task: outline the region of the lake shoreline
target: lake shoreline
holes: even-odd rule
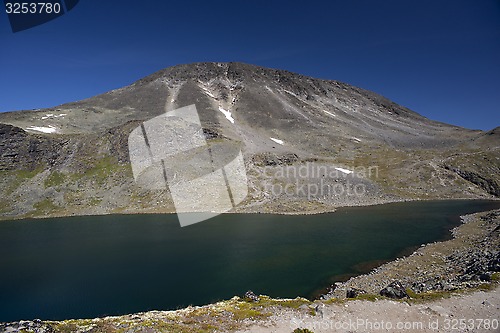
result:
[[[474,267],[474,273],[463,280],[464,274],[458,274],[445,286],[414,291],[411,297],[402,299],[403,304],[415,304],[422,313],[429,316],[448,317],[446,306],[460,309],[482,314],[491,315],[499,294],[498,279],[500,273],[490,274],[490,281],[476,279],[490,262],[482,260],[486,251],[495,252],[489,257],[500,259],[499,245],[500,241],[500,209],[496,209],[462,216],[462,223],[451,231],[453,236],[450,240],[425,244],[410,255],[384,264],[367,274],[357,276],[337,285],[331,293],[314,302],[302,298],[290,299],[274,299],[264,296],[257,296],[256,300],[237,297],[209,305],[192,307],[171,311],[151,311],[128,315],[90,319],[55,321],[22,321],[5,324],[0,324],[0,331],[14,333],[24,331],[40,333],[45,332],[84,332],[95,329],[105,332],[116,332],[124,328],[149,329],[154,332],[176,329],[180,332],[201,332],[210,327],[226,332],[271,332],[289,332],[288,327],[295,318],[300,318],[303,325],[322,319],[329,309],[335,309],[331,312],[340,315],[350,303],[365,315],[374,307],[370,304],[374,301],[382,307],[402,306],[379,295],[379,289],[394,281],[399,281],[408,288],[410,281],[421,281],[450,270],[470,272],[467,268]],[[352,300],[345,298],[347,289],[359,290],[366,289]],[[453,259],[437,267],[434,263],[451,255]],[[484,300],[480,309],[475,305],[478,300]],[[463,281],[459,284],[460,276]]]
[[[452,235],[451,239],[424,244],[408,256],[404,256],[388,262],[376,268],[367,274],[363,274],[352,278],[345,282],[336,284],[326,298],[345,298],[348,290],[356,290],[377,295],[385,287],[393,281],[397,280],[407,287],[411,287],[417,292],[424,292],[451,291],[463,289],[477,288],[480,284],[491,282],[493,279],[488,269],[500,269],[500,236],[498,232],[500,228],[500,209],[487,211],[461,216],[461,223],[450,231]]]
[[[411,202],[454,201],[500,201],[500,198],[494,197],[478,197],[474,198],[466,197],[461,198],[450,198],[408,199],[409,198],[401,199],[381,200],[373,203],[349,204],[332,207],[326,207],[325,209],[306,211],[267,211],[263,212],[258,210],[246,209],[249,207],[244,207],[240,210],[219,213],[222,214],[253,214],[257,215],[264,214],[269,214],[289,216],[306,216],[333,213],[343,208],[364,207],[378,206],[383,205],[396,203]],[[7,221],[40,220],[51,218],[80,217],[122,216],[135,215],[150,215],[173,214],[177,213],[174,211],[159,211],[136,211],[126,212],[128,211],[99,214],[74,214],[70,213],[66,214],[50,214],[39,216],[0,216],[0,223]]]

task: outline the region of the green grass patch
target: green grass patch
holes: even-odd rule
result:
[[[33,211],[33,215],[37,215],[46,214],[54,211],[60,208],[57,206],[49,199],[46,199],[41,201],[34,204],[33,206],[35,210]]]
[[[132,174],[130,165],[120,165],[115,157],[108,156],[94,162],[93,166],[83,172],[79,173],[75,173],[70,176],[73,181],[77,181],[84,178],[95,181],[99,185],[103,185],[110,178],[115,174],[121,174],[129,176]]]
[[[3,171],[0,175],[3,179],[10,179],[5,183],[4,194],[9,195],[13,193],[23,182],[29,180],[33,178],[40,173],[44,171],[44,166],[40,166],[32,170],[28,170],[24,169],[23,170]]]
[[[6,200],[2,200],[1,202],[0,200],[0,214],[1,214],[7,213],[12,210],[11,203]]]
[[[262,307],[273,306],[279,306],[288,308],[297,309],[301,306],[305,304],[306,305],[310,305],[311,301],[308,300],[303,298],[287,299],[274,299],[267,296],[260,296],[258,302],[256,302],[252,303]]]
[[[410,301],[418,303],[421,302],[426,302],[438,300],[447,298],[452,297],[450,296],[457,292],[455,291],[430,291],[426,292],[418,293],[413,292],[411,289],[407,288],[406,291],[409,297],[410,297]]]
[[[45,188],[54,187],[61,185],[65,182],[66,178],[66,175],[60,172],[56,171],[54,171],[44,180],[44,184]]]
[[[233,319],[238,321],[250,318],[255,319],[263,319],[269,317],[271,314],[266,310],[271,307],[281,307],[293,309],[297,309],[304,304],[308,305],[312,303],[308,300],[303,298],[289,299],[274,299],[267,296],[259,296],[259,300],[257,302],[251,301],[239,300],[235,302],[231,301],[227,304],[226,311],[232,313]]]
[[[19,170],[15,171],[17,178],[25,180],[34,178],[36,175],[45,170],[43,166],[40,166],[32,170]]]
[[[91,206],[97,206],[103,201],[101,200],[103,199],[99,198],[92,197],[89,201],[88,205],[89,204]]]
[[[200,323],[180,320],[177,322],[172,322],[156,319],[144,321],[136,324],[131,324],[130,327],[140,329],[137,331],[144,331],[144,327],[145,328],[152,330],[156,332],[189,333],[207,333],[216,331],[212,325],[204,323]],[[117,327],[121,324],[115,323]]]
[[[236,320],[242,320],[250,318],[254,319],[258,319],[264,318],[270,316],[270,314],[265,314],[261,311],[255,308],[251,307],[244,306],[240,306],[240,307],[230,311],[233,315],[233,319]]]
[[[337,298],[333,297],[333,298],[328,299],[322,302],[325,304],[343,304],[348,300],[346,299]]]
[[[481,283],[477,288],[478,290],[485,291],[489,291],[494,289],[495,288],[495,284],[493,283]]]
[[[270,316],[270,314],[264,313],[262,311],[264,306],[258,304],[258,302],[251,302],[241,301],[229,307],[225,310],[232,314],[234,320],[238,320],[239,321],[250,318],[257,319],[262,319]]]

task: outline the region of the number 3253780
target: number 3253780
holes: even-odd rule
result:
[[[57,14],[61,12],[61,4],[56,2],[57,3],[45,2],[28,2],[24,3],[5,3],[6,9],[6,14]]]

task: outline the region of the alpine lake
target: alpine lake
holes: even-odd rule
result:
[[[500,201],[471,200],[409,202],[363,207],[342,208],[332,213],[309,215],[241,214],[225,214],[181,229],[175,214],[161,215],[114,215],[37,219],[0,222],[0,322],[35,318],[55,320],[74,318],[90,318],[155,310],[171,310],[193,305],[202,305],[244,294],[248,290],[274,297],[291,298],[298,296],[313,298],[333,283],[368,271],[382,263],[410,253],[422,244],[451,238],[450,229],[460,224],[460,215],[500,208]]]

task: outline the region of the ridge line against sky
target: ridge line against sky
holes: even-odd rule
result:
[[[90,97],[124,86],[166,67],[195,62],[241,62],[285,70],[317,78],[342,81],[380,94],[431,119],[473,129],[489,130],[500,125],[500,7],[500,0],[454,0],[408,2],[392,0],[318,1],[299,2],[287,1],[193,1],[188,3],[156,1],[82,0],[73,10],[48,23],[17,33],[12,33],[4,8],[0,14],[1,65],[0,78],[0,112],[50,107]]]

